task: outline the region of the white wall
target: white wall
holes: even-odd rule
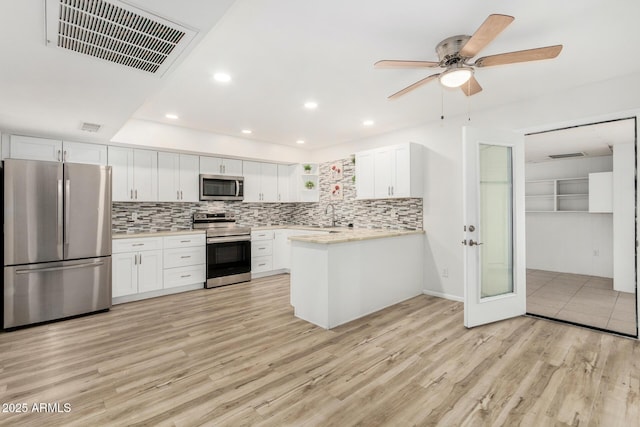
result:
[[[635,267],[634,263],[635,241],[635,236],[633,232],[635,224],[635,204],[633,199],[635,192],[635,183],[634,144],[620,144],[614,146],[613,163],[613,261],[614,286],[615,290],[627,292],[635,292]]]
[[[303,149],[258,141],[194,130],[186,128],[142,120],[130,119],[112,139],[110,143],[132,145],[156,149],[177,150],[199,154],[207,154],[246,159],[252,159],[282,163],[300,163],[310,161],[311,152]]]

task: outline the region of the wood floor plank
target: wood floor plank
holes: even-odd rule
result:
[[[472,329],[463,328],[463,304],[422,295],[328,331],[296,318],[289,303],[289,283],[287,274],[220,288],[200,290],[118,305],[108,312],[0,334],[0,403],[70,403],[71,413],[0,412],[0,425],[71,426],[151,425],[156,426],[344,426],[467,425],[471,426],[640,425],[640,344],[636,341],[535,318],[521,317]]]

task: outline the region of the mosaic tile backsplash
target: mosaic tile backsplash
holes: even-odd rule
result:
[[[320,203],[246,203],[234,201],[224,201],[189,203],[153,202],[114,202],[112,212],[113,232],[129,232],[186,230],[191,229],[193,212],[225,212],[235,215],[239,224],[250,226],[281,225],[287,224],[331,226],[331,208],[326,214],[327,206],[331,202],[335,207],[335,216],[338,227],[352,224],[357,228],[423,229],[423,200],[419,198],[374,200],[355,200],[355,165],[350,158],[320,164],[319,177]],[[333,178],[331,174],[331,166],[340,164],[343,170],[341,178]],[[332,199],[332,192],[337,184],[341,187],[342,199]],[[133,221],[132,215],[135,211],[138,215],[137,221]]]

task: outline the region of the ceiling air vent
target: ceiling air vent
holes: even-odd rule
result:
[[[585,153],[581,152],[578,152],[574,153],[559,154],[551,155],[547,156],[552,159],[559,159],[577,157],[581,157],[585,156]]]
[[[161,76],[195,36],[196,32],[185,27],[136,8],[117,0],[47,0],[47,41],[50,46],[66,49]]]
[[[83,122],[80,129],[83,131],[90,132],[94,132],[94,133],[99,131],[101,127],[101,125],[93,123]]]

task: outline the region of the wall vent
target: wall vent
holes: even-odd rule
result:
[[[196,32],[185,27],[136,8],[118,0],[46,0],[47,43],[51,46],[66,49],[153,74],[163,75],[169,67],[195,36]]]
[[[89,132],[93,132],[94,133],[99,131],[101,127],[101,125],[93,123],[83,122],[80,129],[83,131]]]
[[[574,153],[559,154],[551,155],[547,156],[552,159],[559,159],[577,157],[581,157],[585,156],[585,153],[581,152],[578,152]]]

